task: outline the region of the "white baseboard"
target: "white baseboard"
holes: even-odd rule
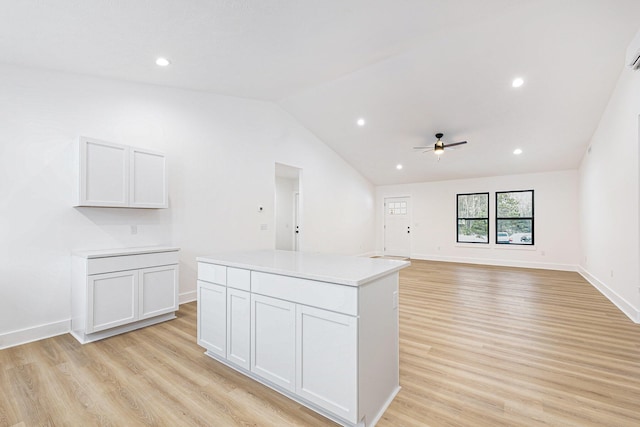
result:
[[[359,254],[355,256],[362,257],[372,257],[377,255],[378,254],[374,251],[371,251],[360,254]]]
[[[15,346],[32,342],[67,333],[70,331],[71,322],[70,319],[60,321],[28,328],[16,331],[0,334],[0,350]]]
[[[586,280],[606,297],[635,323],[640,323],[640,310],[636,308],[630,303],[618,294],[603,282],[599,280],[581,266],[578,266],[577,270]]]
[[[124,333],[139,329],[156,324],[170,320],[175,319],[176,317],[174,312],[170,312],[162,315],[147,319],[142,320],[97,332],[88,334],[84,333],[84,331],[70,331],[71,335],[75,338],[82,344],[86,344]]]
[[[197,297],[197,292],[198,291],[195,290],[191,291],[179,294],[179,304],[183,304],[191,302],[196,301]]]
[[[40,340],[71,332],[71,320],[67,319],[60,321],[51,323],[9,332],[0,335],[0,350]],[[179,295],[179,303],[182,304],[195,301],[197,297],[197,292],[195,291],[186,292]]]
[[[535,262],[515,260],[507,260],[480,258],[460,257],[450,257],[434,255],[418,254],[412,254],[410,259],[447,262],[462,263],[488,265],[510,267],[529,268],[550,270],[567,271],[577,271],[577,266],[569,264],[548,263],[540,262]]]

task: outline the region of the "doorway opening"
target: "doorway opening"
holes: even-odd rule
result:
[[[279,250],[299,251],[301,247],[301,236],[302,232],[301,221],[301,201],[302,199],[300,182],[302,170],[292,166],[276,163],[275,166],[275,248]]]

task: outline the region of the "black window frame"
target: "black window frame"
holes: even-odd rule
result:
[[[473,244],[490,244],[490,192],[476,192],[474,193],[460,193],[456,194],[456,243]],[[484,217],[473,218],[459,217],[459,196],[472,196],[474,195],[486,195],[487,201],[487,209],[486,218]],[[458,229],[460,220],[474,220],[478,221],[482,220],[486,220],[487,226],[487,242],[465,242],[459,240],[459,233]]]
[[[535,242],[535,194],[533,189],[528,190],[522,190],[500,191],[495,191],[495,243],[501,245],[534,246]],[[504,194],[507,193],[531,193],[531,217],[499,217],[498,202],[498,194]],[[498,242],[498,222],[501,220],[531,220],[531,242],[527,243]]]

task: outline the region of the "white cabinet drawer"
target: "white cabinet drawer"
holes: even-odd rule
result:
[[[251,276],[251,292],[306,305],[325,309],[355,316],[358,314],[357,287],[329,283],[272,274],[252,271]]]
[[[250,291],[250,270],[228,267],[227,268],[227,286],[233,288],[246,291]]]
[[[117,256],[94,258],[88,258],[87,263],[88,275],[98,274],[117,271],[121,271],[167,265],[178,264],[179,255],[177,250],[169,252],[163,252],[143,254]]]
[[[199,262],[198,265],[198,280],[204,281],[217,284],[223,285],[227,285],[227,267],[219,265]]]

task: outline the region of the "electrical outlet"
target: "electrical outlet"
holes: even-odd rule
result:
[[[393,294],[393,307],[391,308],[395,309],[398,308],[398,291],[394,291]]]
[[[268,225],[266,224],[261,224],[260,226],[260,230],[264,231],[268,229]]]
[[[614,272],[612,269],[610,272],[610,277],[613,278],[614,276]]]
[[[132,235],[136,235],[138,233],[138,229],[137,225],[131,225],[131,233]]]

